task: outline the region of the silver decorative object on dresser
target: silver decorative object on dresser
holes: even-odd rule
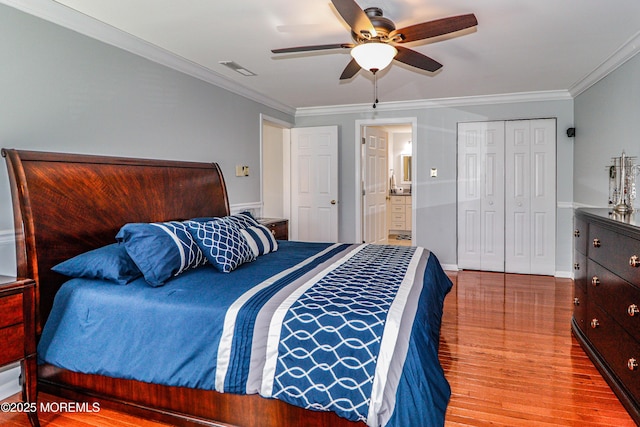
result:
[[[611,158],[612,165],[608,167],[609,171],[609,204],[613,206],[614,211],[621,213],[625,213],[633,211],[633,202],[636,197],[636,190],[635,177],[640,172],[640,168],[635,163],[636,157],[632,157],[626,156],[624,150],[621,156]]]

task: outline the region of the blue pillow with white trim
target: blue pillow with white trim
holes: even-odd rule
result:
[[[116,236],[117,240],[123,243],[127,252],[142,273],[147,283],[154,287],[161,286],[170,279],[189,269],[204,265],[207,261],[203,253],[189,232],[185,223],[178,221],[170,221],[159,223],[130,223],[123,226]]]
[[[277,241],[269,229],[263,225],[254,226],[250,226],[240,231],[242,233],[250,246],[255,257],[272,252],[276,251],[278,247]]]
[[[244,263],[255,260],[255,256],[245,237],[243,235],[240,228],[236,223],[225,218],[217,218],[207,222],[187,221],[186,223],[190,232],[207,259],[215,268],[224,273],[229,273]]]

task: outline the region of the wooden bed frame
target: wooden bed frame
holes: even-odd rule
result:
[[[52,266],[75,255],[115,242],[115,233],[127,222],[149,222],[186,219],[196,217],[229,215],[229,205],[224,178],[217,164],[82,155],[2,149],[2,155],[6,158],[13,204],[17,267],[17,277],[33,278],[36,283],[37,330],[39,335],[52,307],[54,296],[66,278],[50,270]],[[302,409],[277,400],[263,398],[257,395],[222,394],[214,391],[172,387],[94,375],[80,374],[49,365],[40,365],[38,371],[38,385],[40,390],[80,402],[93,402],[139,416],[176,425],[233,425],[250,427],[273,426],[355,427],[365,424],[351,422],[330,412],[319,412]]]

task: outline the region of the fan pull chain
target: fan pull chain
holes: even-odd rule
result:
[[[377,91],[378,93],[377,82],[377,73],[378,69],[374,68],[370,70],[373,73],[374,77],[374,102],[372,107],[375,109],[378,102],[378,96]]]

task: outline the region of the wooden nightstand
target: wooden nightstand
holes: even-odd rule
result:
[[[266,227],[270,230],[277,240],[288,240],[288,219],[270,218],[257,218],[258,222]]]
[[[20,408],[35,409],[27,412],[32,426],[39,426],[37,410],[37,372],[35,318],[35,282],[30,279],[17,279],[5,276],[0,276],[0,349],[0,367],[20,360],[22,368],[23,401],[26,405]]]

